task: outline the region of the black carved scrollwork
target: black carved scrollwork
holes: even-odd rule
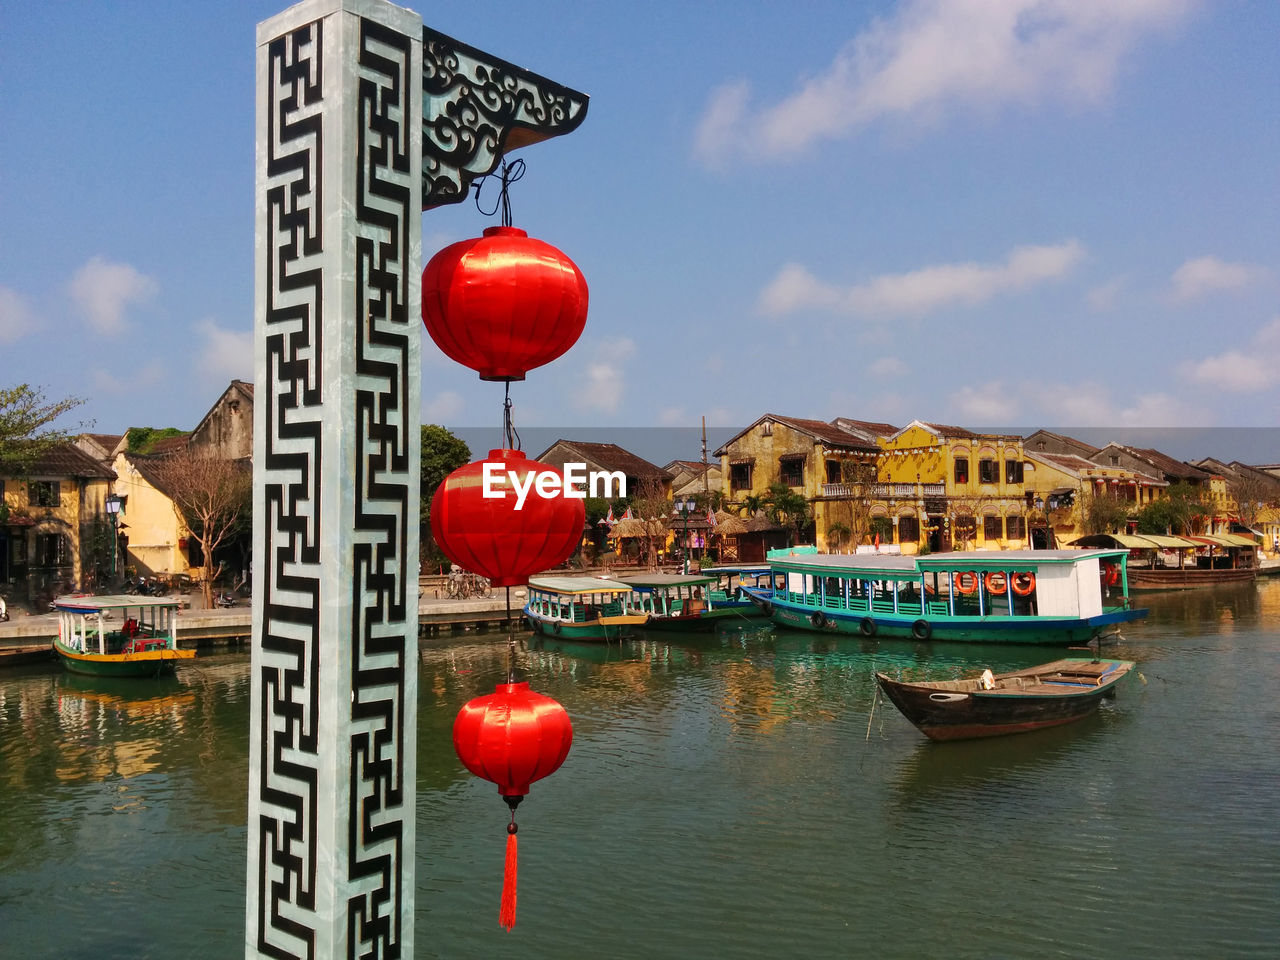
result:
[[[472,181],[493,171],[507,151],[574,131],[587,115],[588,97],[428,28],[424,28],[423,59],[423,209],[464,200]]]

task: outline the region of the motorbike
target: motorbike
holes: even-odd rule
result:
[[[214,601],[215,607],[222,608],[230,608],[237,605],[236,597],[230,593],[223,592],[214,595]]]
[[[0,622],[9,621],[9,615],[7,611],[7,605],[4,598],[0,596]]]

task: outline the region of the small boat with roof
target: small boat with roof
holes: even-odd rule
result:
[[[65,596],[54,599],[54,609],[58,616],[59,632],[53,643],[54,650],[67,670],[92,676],[146,677],[172,670],[178,661],[194,659],[196,651],[177,648],[177,621],[179,601],[166,597],[117,595],[113,596]]]
[[[633,592],[631,604],[633,610],[647,615],[643,625],[646,630],[700,631],[714,629],[717,623],[740,622],[746,617],[755,615],[755,604],[726,598],[722,592],[718,598],[715,589],[720,577],[705,571],[700,574],[648,573],[621,575],[616,578],[627,584]]]
[[[630,635],[634,628],[644,624],[648,615],[631,609],[632,588],[626,584],[609,578],[589,577],[546,576],[529,578],[528,598],[523,611],[531,629],[537,634],[549,634],[571,640],[614,641]]]

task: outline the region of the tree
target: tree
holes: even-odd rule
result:
[[[877,481],[877,468],[875,462],[864,459],[845,459],[840,462],[841,482],[845,495],[828,503],[828,516],[836,519],[827,529],[828,542],[834,542],[838,550],[846,541],[856,546],[874,534],[871,528],[871,510],[874,488]]]
[[[776,481],[770,485],[767,500],[770,519],[788,529],[788,547],[793,543],[792,536],[793,531],[798,541],[802,529],[809,519],[809,504],[805,497],[780,481]]]
[[[1082,508],[1083,527],[1087,534],[1104,534],[1116,532],[1127,523],[1132,507],[1131,501],[1121,499],[1109,493],[1088,495],[1083,499]]]
[[[132,427],[126,433],[127,451],[133,454],[150,455],[161,441],[177,437],[187,436],[188,432],[174,427],[159,428],[147,427]]]
[[[656,570],[658,566],[658,542],[665,541],[667,529],[667,520],[674,508],[673,502],[666,497],[661,481],[654,479],[642,479],[638,485],[638,489],[630,498],[630,505],[636,519],[643,523],[646,531],[647,565],[650,570]]]
[[[61,417],[85,402],[72,396],[59,401],[49,401],[41,390],[24,383],[13,387],[0,389],[0,477],[19,478],[26,476],[34,462],[53,446],[69,441],[71,436],[69,431],[50,426]]]
[[[1246,472],[1242,470],[1228,479],[1228,492],[1235,504],[1236,512],[1239,522],[1246,527],[1254,527],[1265,509],[1280,506],[1280,481],[1259,471]]]
[[[433,538],[430,525],[430,512],[432,499],[439,486],[450,473],[471,461],[471,452],[468,445],[445,428],[438,425],[428,424],[421,427],[420,527],[422,560],[424,564],[433,567],[444,562],[444,558]]]
[[[249,522],[252,492],[252,469],[248,460],[229,460],[198,457],[188,447],[155,461],[154,468],[164,492],[173,500],[177,513],[202,551],[202,588],[207,609],[213,607],[213,585],[223,566],[221,562],[214,568],[215,554],[219,547],[246,531]]]
[[[1211,512],[1204,502],[1202,489],[1182,481],[1169,485],[1164,497],[1149,503],[1138,512],[1138,532],[1143,533],[1166,534],[1191,534],[1195,532],[1196,521]]]

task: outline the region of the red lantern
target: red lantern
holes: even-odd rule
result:
[[[478,371],[482,380],[523,380],[527,371],[555,360],[574,344],[584,328],[588,306],[588,290],[584,276],[574,263],[558,249],[512,226],[494,226],[483,230],[483,236],[454,243],[433,256],[422,275],[422,313],[427,330],[440,349],[452,359]]]
[[[559,565],[571,555],[581,541],[585,519],[585,499],[565,497],[561,492],[562,474],[516,450],[491,450],[486,460],[469,463],[447,476],[434,495],[431,508],[431,527],[436,541],[446,556],[463,568],[487,577],[494,586],[502,587],[526,584],[530,575]],[[490,464],[489,492],[497,496],[485,496],[485,465]],[[558,492],[550,497],[539,492],[538,486]],[[516,487],[526,492],[522,502]]]
[[[495,783],[511,810],[499,923],[509,930],[515,925],[518,851],[515,810],[534,782],[556,771],[567,757],[572,741],[572,724],[563,706],[553,699],[531,691],[526,682],[497,684],[494,694],[474,698],[460,710],[453,727],[454,746],[460,761],[474,774]]]

